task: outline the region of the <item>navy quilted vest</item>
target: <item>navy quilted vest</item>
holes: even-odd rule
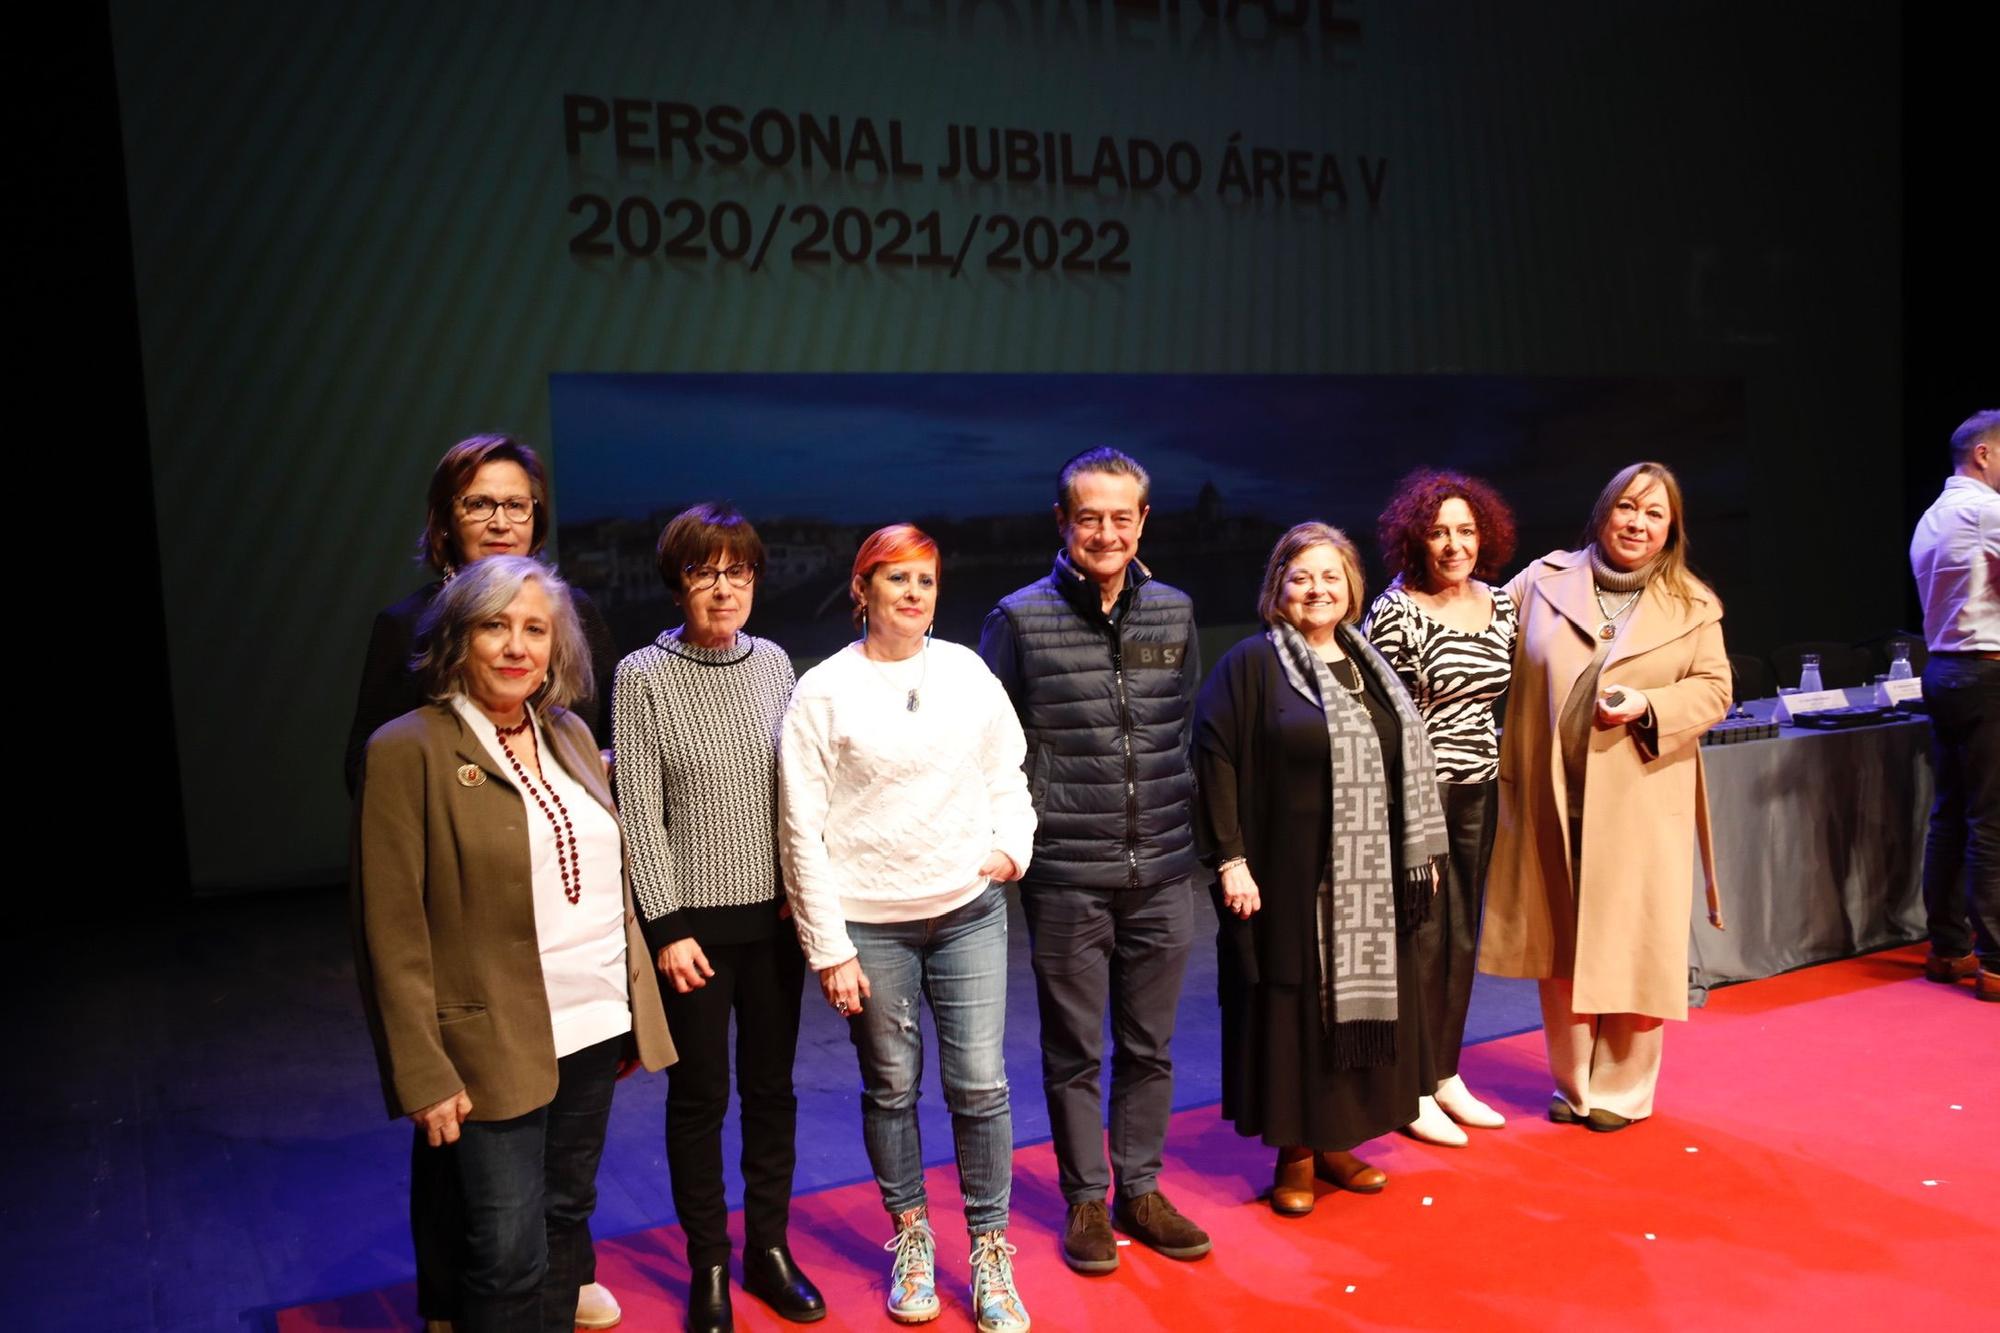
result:
[[[1200,669],[1190,597],[1152,578],[1136,562],[1129,567],[1116,621],[1103,614],[1096,588],[1059,562],[1053,574],[1001,599],[994,615],[1005,615],[1013,638],[1019,682],[1016,703],[1027,739],[1027,771],[1038,823],[1029,883],[1039,885],[1108,889],[1151,887],[1192,874],[1197,867],[1192,830],[1192,779],[1188,758],[1192,675]]]

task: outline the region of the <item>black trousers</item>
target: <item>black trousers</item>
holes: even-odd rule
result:
[[[1172,1103],[1171,1044],[1186,965],[1194,939],[1194,884],[1186,878],[1150,888],[1109,892],[1024,883],[1020,899],[1030,931],[1040,1020],[1043,1081],[1062,1192],[1067,1203],[1104,1200],[1112,1187],[1127,1201],[1157,1190]],[[1114,1044],[1110,1096],[1110,1164],[1106,1164],[1101,1072],[1107,1007]]]
[[[452,1321],[458,1313],[457,1279],[464,1264],[463,1202],[460,1196],[456,1144],[431,1148],[424,1128],[414,1128],[411,1162],[410,1217],[416,1270],[417,1304],[420,1317],[428,1321]]]
[[[2000,973],[2000,660],[1932,654],[1923,673],[1923,694],[1932,719],[1935,796],[1927,835],[1923,885],[1932,952],[1950,958],[1976,952],[1984,969]]]
[[[701,946],[714,972],[702,988],[679,994],[663,973],[659,979],[667,1020],[679,1057],[668,1071],[665,1140],[673,1200],[686,1237],[689,1266],[698,1269],[727,1262],[730,1253],[723,1167],[723,1124],[730,1092],[729,1032],[732,1009],[736,1019],[736,1082],[740,1101],[747,1246],[752,1250],[786,1244],[795,1159],[796,1101],[792,1077],[801,1013],[801,994],[805,963],[792,922],[782,921],[771,938],[747,943]]]
[[[1457,1073],[1472,990],[1488,862],[1492,851],[1497,815],[1497,780],[1477,783],[1439,783],[1449,838],[1445,871],[1427,920],[1415,929],[1412,953],[1423,990],[1428,1049],[1432,1057],[1428,1091]]]

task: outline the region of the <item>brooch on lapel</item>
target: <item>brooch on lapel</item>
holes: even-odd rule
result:
[[[467,763],[459,767],[455,774],[460,785],[469,788],[475,788],[484,784],[487,779],[486,774],[482,768],[475,764]]]

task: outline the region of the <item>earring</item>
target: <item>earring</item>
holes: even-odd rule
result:
[[[861,619],[860,623],[861,637],[865,640],[868,636],[868,615],[865,606],[860,611]]]

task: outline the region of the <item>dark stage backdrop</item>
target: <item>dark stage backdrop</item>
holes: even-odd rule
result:
[[[637,647],[679,618],[656,571],[655,540],[665,520],[727,479],[730,497],[758,519],[768,555],[753,622],[807,667],[852,638],[848,578],[861,538],[886,522],[915,519],[940,542],[944,568],[936,632],[969,645],[998,597],[1048,572],[1057,544],[1053,479],[1066,458],[1093,444],[1112,444],[1145,461],[1154,481],[1141,555],[1152,571],[1194,596],[1206,663],[1255,627],[1254,599],[1269,551],[1287,526],[1310,516],[1344,527],[1363,549],[1371,595],[1385,580],[1373,534],[1384,499],[1413,464],[1447,449],[1456,467],[1511,481],[1522,558],[1577,542],[1584,512],[1607,477],[1632,456],[1674,456],[1689,509],[1703,516],[1696,552],[1703,572],[1724,587],[1745,581],[1750,567],[1742,391],[1736,379],[1539,379],[1455,376],[745,375],[557,375],[550,390],[554,440],[564,460],[563,567],[605,610],[622,649]]]
[[[337,769],[369,615],[424,577],[408,562],[427,473],[445,445],[476,430],[515,430],[551,452],[563,523],[584,523],[599,441],[664,481],[642,506],[734,493],[761,522],[934,516],[966,524],[954,549],[979,554],[978,525],[1030,524],[993,585],[1047,558],[1047,473],[1072,444],[1155,438],[1102,416],[1155,387],[1199,397],[1202,437],[1152,460],[1176,523],[1200,523],[1205,481],[1215,521],[1278,524],[1318,511],[1365,530],[1392,475],[1415,462],[1479,466],[1564,542],[1613,464],[1654,453],[1700,479],[1693,534],[1729,606],[1733,644],[1868,636],[1892,627],[1905,605],[1899,399],[1899,32],[1893,7],[1855,4],[1823,12],[1759,3],[1295,0],[1291,3],[817,2],[277,6],[226,0],[201,9],[114,0],[112,13],[191,876],[198,889],[269,886],[338,876],[347,814]],[[962,443],[948,433],[874,438],[837,378],[860,392],[940,403],[1006,443],[980,454],[979,505],[965,504]],[[743,405],[741,424],[616,415],[624,385],[653,395],[663,374]],[[846,510],[809,513],[765,485],[794,467],[778,445],[839,456]],[[1020,376],[1051,410],[1010,414],[981,375]],[[1203,588],[1200,561],[1161,572]]]

